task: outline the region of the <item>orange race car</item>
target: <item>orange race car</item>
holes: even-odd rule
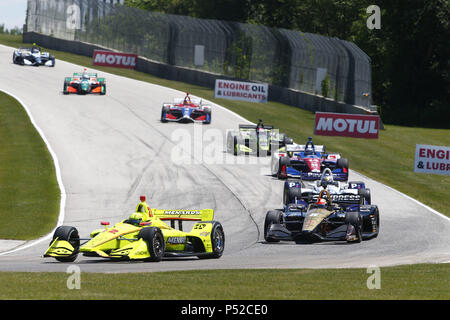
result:
[[[89,73],[85,70],[81,73],[74,73],[73,77],[69,77],[65,78],[63,90],[63,94],[75,93],[79,94],[98,93],[101,95],[106,95],[106,87],[105,78],[98,78],[96,73]]]

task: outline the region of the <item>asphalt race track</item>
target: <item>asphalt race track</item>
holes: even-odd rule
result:
[[[141,195],[147,195],[149,205],[153,208],[181,209],[210,208],[215,209],[215,219],[223,223],[226,239],[225,252],[221,259],[201,260],[196,258],[166,259],[159,263],[135,262],[120,262],[79,256],[75,263],[85,272],[134,272],[203,269],[268,268],[330,268],[381,266],[429,262],[450,262],[450,220],[407,197],[375,181],[362,176],[351,170],[351,180],[364,180],[372,191],[372,203],[379,205],[381,225],[379,237],[359,244],[333,243],[305,244],[286,243],[266,244],[262,232],[265,215],[268,210],[282,207],[282,182],[270,177],[270,158],[235,157],[224,152],[225,133],[227,129],[234,129],[246,120],[219,106],[213,106],[211,125],[205,126],[189,124],[160,123],[161,103],[184,97],[184,93],[163,87],[99,72],[99,76],[105,75],[107,83],[107,95],[68,96],[62,95],[63,79],[74,72],[82,71],[82,67],[57,60],[55,68],[41,67],[23,67],[12,64],[13,48],[0,46],[0,88],[20,98],[27,107],[58,158],[66,196],[64,224],[77,227],[82,237],[87,237],[92,230],[100,227],[100,221],[118,222],[133,213]],[[66,271],[68,265],[42,256],[50,241],[48,237],[36,242],[31,242],[0,254],[0,271]]]

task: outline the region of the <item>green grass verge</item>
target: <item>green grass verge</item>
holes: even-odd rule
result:
[[[385,130],[380,132],[379,139],[372,140],[337,137],[314,136],[315,144],[325,144],[328,150],[339,152],[349,159],[350,168],[396,189],[420,201],[446,215],[450,217],[450,198],[447,193],[450,188],[450,176],[413,173],[415,144],[428,144],[446,146],[450,146],[450,129],[439,129],[417,128],[386,125]],[[99,70],[188,92],[214,102],[220,104],[254,122],[261,118],[266,122],[274,125],[298,142],[306,141],[307,137],[313,135],[314,119],[314,113],[290,106],[275,102],[264,104],[218,99],[214,99],[214,91],[208,88],[163,79],[147,74],[133,70],[111,68],[107,67],[95,67]],[[51,50],[58,59],[67,61],[87,67],[92,67],[92,58]],[[0,39],[0,43],[18,47],[23,44],[20,36],[10,36],[2,35]]]
[[[12,97],[0,91],[0,239],[10,239],[25,240],[34,239],[51,231],[55,224],[59,211],[60,191],[57,182],[53,160],[45,144],[31,122],[24,108]]]
[[[269,270],[221,270],[162,272],[148,273],[114,274],[83,273],[81,265],[80,289],[67,289],[67,281],[71,273],[0,273],[0,299],[47,299],[51,300],[62,299],[66,300],[91,299],[105,300],[150,299],[173,300],[215,300],[219,299],[236,300],[301,300],[347,299],[351,300],[366,299],[450,299],[450,269],[448,264],[423,264],[394,267],[385,267],[380,269],[380,289],[367,289],[368,278],[373,275],[365,269],[351,269],[321,270],[307,269]],[[370,278],[369,283],[373,283]]]

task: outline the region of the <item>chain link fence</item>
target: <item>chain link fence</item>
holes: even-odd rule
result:
[[[105,0],[28,0],[27,21],[27,32],[35,32],[61,39],[81,41],[124,52],[135,53],[150,60],[171,65],[194,69],[244,80],[256,81],[309,93],[325,96],[339,102],[366,107],[370,107],[371,85],[371,59],[353,43],[334,38],[291,30],[270,28],[265,26],[207,19],[199,19],[186,16],[164,14],[132,8]]]

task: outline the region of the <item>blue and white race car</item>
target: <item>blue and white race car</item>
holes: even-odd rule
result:
[[[13,63],[15,64],[31,66],[41,66],[41,65],[45,66],[54,67],[55,65],[55,57],[48,52],[42,52],[41,48],[34,45],[30,48],[26,47],[14,50],[13,57]]]
[[[322,190],[326,190],[330,196],[333,202],[347,206],[350,205],[371,205],[371,196],[370,189],[366,187],[365,183],[361,181],[357,181],[343,182],[334,180],[332,172],[329,168],[326,168],[322,174],[321,179],[313,182],[305,182],[298,179],[287,179],[284,184],[283,199],[283,203],[286,205],[292,203],[302,204],[306,206],[312,202],[317,201]]]
[[[175,99],[173,103],[164,103],[162,107],[161,116],[161,122],[200,122],[204,124],[211,124],[211,106],[202,104],[202,99],[191,99],[188,92],[184,99]]]
[[[280,179],[285,179],[290,177],[295,178],[300,178],[303,180],[317,180],[321,178],[324,169],[329,168],[332,172],[334,180],[343,181],[347,181],[349,172],[348,160],[345,158],[341,158],[340,154],[336,153],[325,153],[325,145],[314,145],[311,136],[305,145],[293,144],[287,145],[285,150],[281,150],[272,156],[271,173]]]

